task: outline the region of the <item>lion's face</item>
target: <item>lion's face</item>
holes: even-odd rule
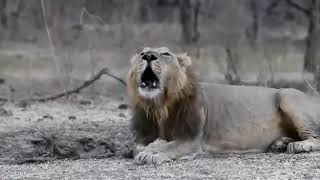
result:
[[[161,97],[165,91],[169,93],[175,93],[172,91],[179,91],[179,89],[182,89],[186,79],[185,68],[191,64],[191,59],[184,54],[184,58],[178,56],[171,52],[168,48],[164,47],[159,48],[155,48],[145,47],[141,53],[134,56],[131,61],[132,65],[132,74],[136,82],[134,84],[139,96],[142,98],[152,100]]]

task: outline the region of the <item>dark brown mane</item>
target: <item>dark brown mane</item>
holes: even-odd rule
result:
[[[136,105],[134,109],[134,115],[131,122],[132,128],[136,134],[136,142],[142,144],[146,145],[153,141],[157,138],[161,138],[170,141],[170,140],[185,139],[191,139],[197,136],[199,132],[200,127],[201,117],[200,113],[198,85],[196,78],[190,66],[186,70],[187,82],[177,96],[173,97],[169,93],[164,96],[166,104],[164,104],[162,108],[166,108],[167,116],[156,114],[159,113],[163,113],[160,111],[158,106],[148,106],[148,108],[143,107]],[[164,119],[160,120],[157,118],[161,118],[165,117]]]

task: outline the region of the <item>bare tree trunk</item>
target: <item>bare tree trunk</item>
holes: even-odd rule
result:
[[[312,4],[311,5],[309,18],[308,35],[306,39],[306,47],[304,61],[304,70],[310,72],[315,72],[316,68],[319,63],[318,57],[319,58],[320,57],[318,53],[319,40],[320,36],[320,28],[319,24],[320,16],[319,5],[320,7],[320,0],[312,0]]]
[[[230,48],[225,48],[226,54],[227,55],[226,59],[227,65],[227,71],[225,75],[225,78],[229,84],[234,84],[232,85],[240,84],[240,77],[238,72],[239,66],[239,58],[237,54],[233,52]]]
[[[250,0],[249,3],[249,8],[251,12],[252,16],[252,22],[250,26],[247,31],[247,36],[249,40],[252,47],[255,48],[256,48],[258,39],[259,37],[259,31],[261,16],[261,14],[258,3],[260,3],[256,0]]]
[[[320,17],[320,0],[310,0],[310,4],[307,8],[299,4],[303,1],[286,0],[287,4],[299,11],[305,15],[309,22],[308,29],[308,34],[306,38],[306,46],[304,60],[304,70],[308,72],[315,73],[317,65],[319,65],[320,60],[319,59],[318,48],[319,44],[320,32],[320,27],[319,23]]]
[[[180,16],[180,20],[182,31],[182,38],[184,42],[188,44],[192,43],[197,42],[200,36],[200,34],[198,28],[198,18],[200,5],[200,1],[198,0],[179,0]]]
[[[53,45],[55,46],[56,50],[60,50],[60,49],[64,50],[65,43],[64,41],[65,33],[63,27],[64,27],[65,19],[65,14],[66,10],[65,9],[65,5],[63,0],[57,0],[53,1],[45,1],[47,2],[46,7],[47,14],[46,15],[48,25],[51,32],[52,40]]]
[[[32,3],[32,8],[30,9],[31,15],[31,21],[35,27],[35,28],[39,29],[43,29],[44,27],[44,22],[42,12],[41,2],[40,4],[39,1],[31,1],[33,2],[29,2]]]
[[[1,6],[1,22],[4,27],[10,31],[9,38],[10,39],[16,39],[19,32],[19,23],[18,21],[22,10],[24,6],[23,1],[24,0],[12,0],[8,1],[2,1],[1,4],[2,8]]]
[[[140,0],[139,11],[139,17],[141,21],[146,22],[152,21],[151,12],[152,12],[151,7],[150,7],[153,2],[152,0],[142,0],[141,2]]]
[[[7,28],[7,16],[5,10],[7,4],[7,0],[0,0],[0,17],[1,15],[0,19],[1,17],[0,21],[1,19],[1,24],[3,28]]]
[[[319,64],[316,68],[315,73],[315,77],[316,91],[319,92],[320,92],[320,68]]]

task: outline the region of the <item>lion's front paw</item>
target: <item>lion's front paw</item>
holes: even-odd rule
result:
[[[287,148],[288,144],[295,141],[293,138],[287,137],[282,137],[278,139],[274,142],[273,143],[270,148],[270,151],[276,153],[286,152],[287,150]]]
[[[287,152],[292,154],[295,153],[299,153],[308,152],[312,151],[313,147],[313,144],[308,142],[309,141],[298,141],[300,142],[295,142],[289,143],[287,148]]]
[[[159,165],[168,162],[172,161],[168,156],[163,153],[158,153],[150,151],[142,151],[136,155],[134,159],[135,159],[135,163],[139,165],[148,164],[152,164]]]

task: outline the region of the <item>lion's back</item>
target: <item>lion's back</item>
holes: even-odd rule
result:
[[[262,87],[254,86],[239,86],[222,84],[206,83],[201,83],[200,85],[203,93],[207,102],[212,105],[222,104],[229,105],[237,105],[237,109],[242,105],[247,105],[246,110],[250,105],[256,111],[261,111],[266,112],[270,108],[270,104],[272,107],[276,104],[277,98],[278,89]]]
[[[205,102],[207,107],[211,112],[215,112],[219,111],[219,113],[223,112],[228,113],[229,118],[242,118],[246,119],[255,116],[272,113],[277,110],[277,95],[278,89],[261,87],[253,86],[241,86],[218,84],[210,83],[201,83],[200,85],[203,93]]]

